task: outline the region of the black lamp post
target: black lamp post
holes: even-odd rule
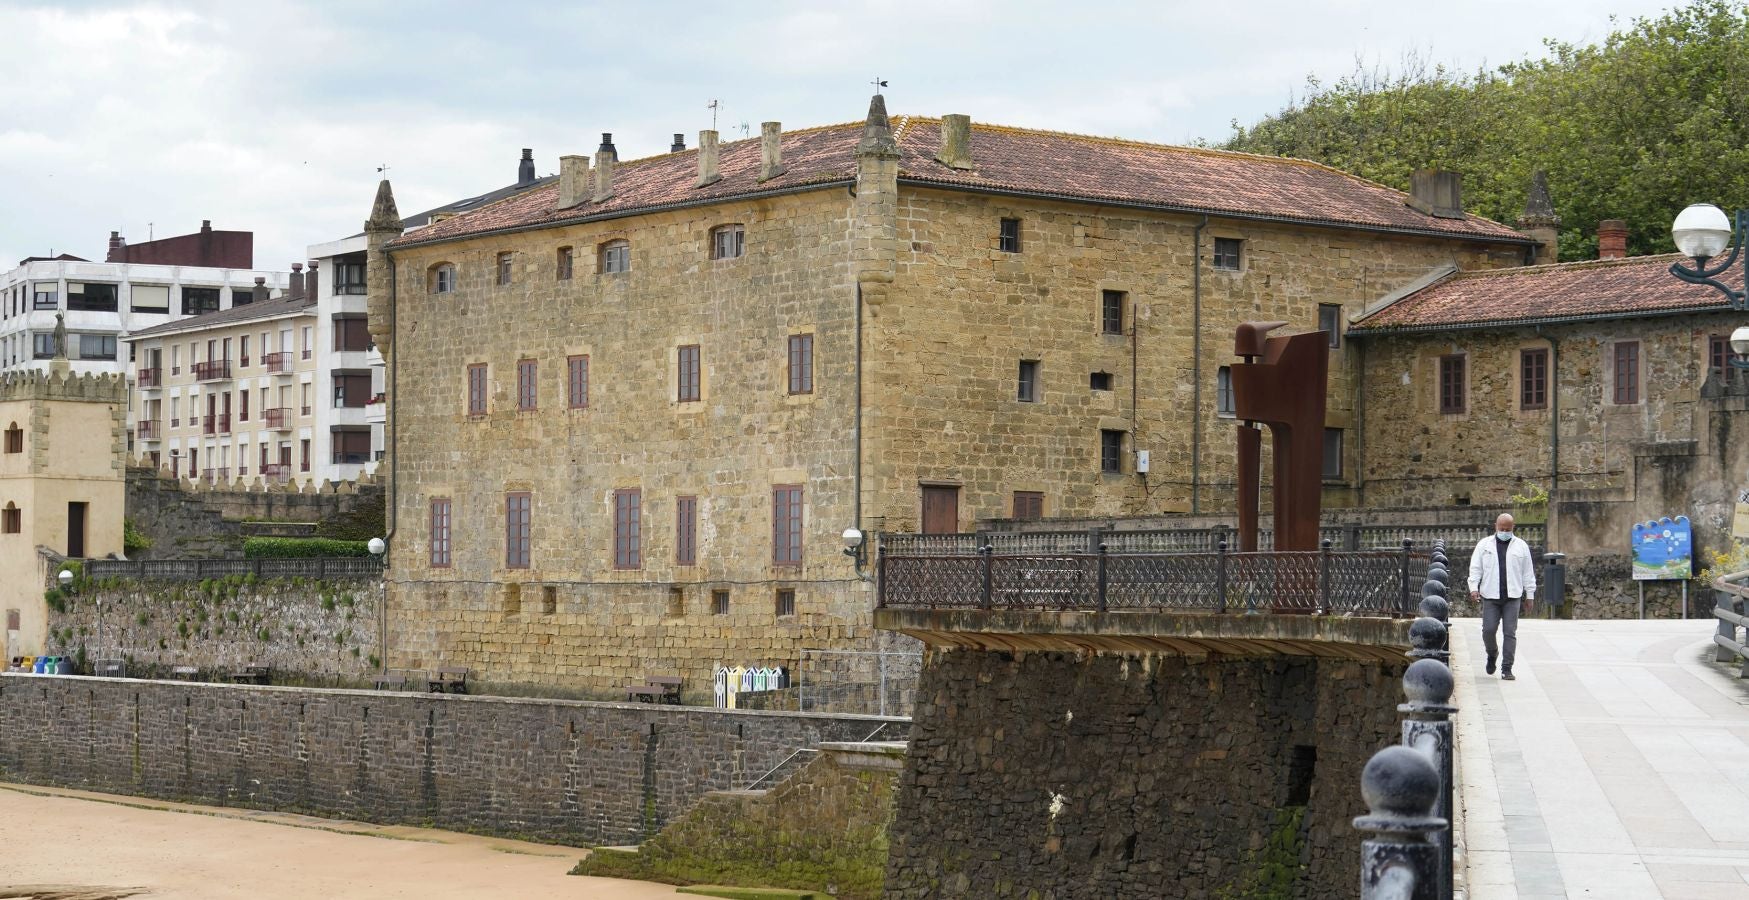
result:
[[[1693,204],[1684,209],[1673,222],[1672,237],[1680,252],[1695,259],[1693,268],[1674,262],[1669,270],[1674,276],[1685,282],[1710,286],[1727,296],[1732,310],[1749,310],[1749,296],[1745,290],[1733,289],[1718,279],[1741,259],[1745,275],[1749,276],[1749,256],[1743,253],[1745,238],[1749,236],[1749,210],[1739,210],[1733,219],[1713,204]],[[1749,369],[1749,325],[1734,330],[1729,339],[1732,352],[1725,360],[1734,368]],[[1730,255],[1715,265],[1708,265],[1729,247]],[[1744,283],[1749,286],[1748,276]]]

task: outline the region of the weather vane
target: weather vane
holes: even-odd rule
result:
[[[386,179],[390,168],[388,164],[385,163],[377,167],[376,171]]]
[[[888,81],[880,79],[878,76],[870,83],[874,86],[876,94],[880,94],[883,88],[888,85]]]

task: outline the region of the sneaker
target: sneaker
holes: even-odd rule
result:
[[[1510,669],[1503,669],[1501,676],[1502,680],[1516,680],[1514,675]]]
[[[1491,675],[1495,673],[1496,669],[1496,658],[1490,655],[1487,659],[1485,669],[1486,673]]]

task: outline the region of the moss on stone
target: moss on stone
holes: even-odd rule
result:
[[[1306,810],[1304,806],[1279,807],[1275,813],[1271,832],[1260,849],[1249,853],[1241,870],[1244,874],[1238,880],[1223,887],[1215,893],[1217,900],[1293,900],[1295,885],[1303,871],[1302,860],[1305,842],[1304,821]]]

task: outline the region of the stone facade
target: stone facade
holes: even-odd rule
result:
[[[123,660],[129,677],[172,677],[174,667],[194,666],[202,677],[223,680],[246,665],[271,665],[275,683],[370,685],[377,665],[381,583],[375,580],[256,579],[242,575],[225,578],[182,582],[93,579],[49,614],[47,653],[77,658]]]
[[[372,478],[351,482],[304,485],[298,483],[213,485],[187,482],[161,470],[133,466],[127,470],[127,518],[152,545],[132,557],[148,559],[204,559],[241,557],[243,539],[255,531],[283,536],[320,536],[362,541],[384,534],[385,488]]]
[[[369,224],[372,333],[390,359],[391,666],[467,665],[503,681],[566,684],[605,694],[650,672],[683,674],[689,697],[703,697],[718,662],[793,662],[800,647],[872,649],[882,644],[868,624],[872,596],[840,552],[840,530],[918,531],[924,487],[953,490],[952,526],[1009,513],[1014,491],[1041,492],[1046,515],[1119,515],[1232,507],[1231,421],[1216,416],[1216,368],[1229,360],[1233,326],[1260,317],[1316,329],[1321,301],[1349,312],[1438,265],[1503,266],[1524,260],[1522,238],[1448,237],[1214,217],[942,189],[909,181],[878,97],[849,171],[830,183],[473,235],[402,238],[386,181]],[[801,565],[773,565],[774,487],[802,487]],[[636,567],[615,566],[615,496],[636,489],[642,558]],[[647,189],[634,166],[601,155],[620,179],[590,194],[586,161],[573,160],[569,201]],[[529,496],[530,552],[526,569],[507,566],[507,505],[512,494]],[[1355,427],[1351,351],[1340,349],[1330,426]],[[812,390],[788,390],[789,337],[812,340]],[[680,497],[696,497],[697,564],[676,560]],[[450,565],[432,566],[433,500],[448,500]],[[680,400],[679,348],[699,348],[698,400]],[[713,228],[744,227],[745,256],[714,258]],[[1124,432],[1119,473],[1101,473],[1101,429]],[[1019,361],[1039,362],[1039,402],[1016,400]],[[1120,334],[1103,334],[1102,291],[1123,291]],[[1211,261],[1216,238],[1242,242],[1237,271],[1217,271]],[[469,414],[469,366],[485,366],[486,412]],[[602,250],[617,240],[629,244],[629,272],[604,272]],[[571,360],[588,359],[587,406],[572,404]],[[1021,253],[999,248],[1001,219],[1019,219]],[[1136,474],[1131,450],[1152,450],[1153,473]],[[438,294],[439,272],[453,272],[454,290]],[[715,614],[717,591],[728,591],[728,614]],[[533,371],[532,405],[518,382]],[[777,599],[794,590],[793,616]]]
[[[0,780],[392,824],[414,824],[572,845],[633,843],[654,835],[710,791],[740,787],[760,777],[798,749],[826,741],[860,740],[886,721],[900,727],[904,720],[705,710],[683,707],[44,676],[0,675]]]
[[[54,564],[66,556],[99,557],[122,551],[123,515],[123,461],[126,447],[125,384],[119,375],[70,375],[66,359],[56,359],[49,373],[29,372],[12,373],[0,378],[0,539],[0,606],[5,616],[5,659],[46,653],[48,607],[44,595],[58,570]]]
[[[1059,652],[1004,653],[957,650],[930,654],[914,722],[912,742],[892,827],[886,898],[990,897],[1211,898],[1260,896],[1331,897],[1352,896],[1361,837],[1349,821],[1364,811],[1356,775],[1374,751],[1397,741],[1402,664],[1332,659],[1087,655]]]

